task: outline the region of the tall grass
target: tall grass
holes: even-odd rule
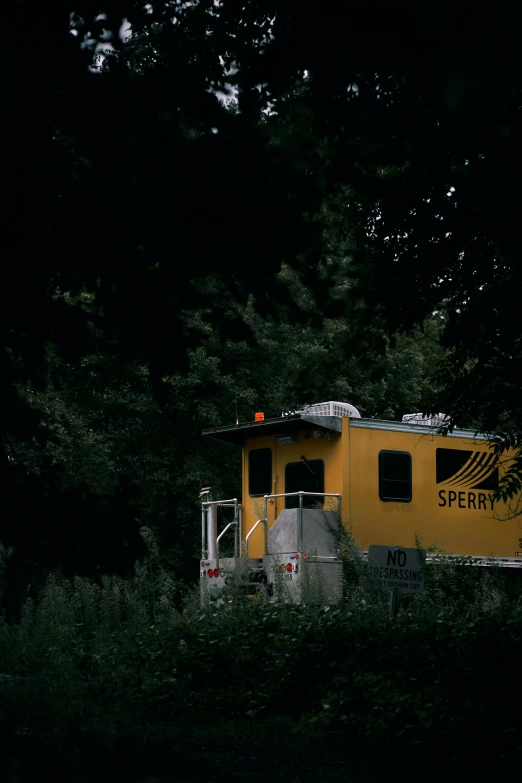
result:
[[[297,734],[313,736],[318,730],[347,737],[355,748],[385,742],[431,742],[433,737],[450,742],[457,757],[478,737],[493,744],[500,757],[519,742],[516,716],[511,709],[522,646],[522,602],[508,594],[496,569],[460,568],[454,563],[426,566],[425,593],[401,598],[395,618],[388,618],[386,594],[375,589],[359,549],[348,533],[338,540],[344,564],[344,599],[334,606],[315,599],[296,603],[237,596],[233,603],[201,605],[199,586],[183,590],[180,612],[173,607],[180,598],[180,585],[160,567],[158,549],[149,531],[143,531],[150,553],[129,579],[107,576],[97,584],[84,579],[66,580],[51,576],[37,601],[27,600],[19,623],[1,626],[0,670],[20,677],[8,687],[0,684],[0,717],[20,725],[75,726],[112,736],[133,731],[141,737],[186,730],[203,722],[218,709],[220,726],[240,724],[242,730],[281,723]]]

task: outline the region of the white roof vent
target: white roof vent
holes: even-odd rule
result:
[[[354,418],[361,418],[359,411],[351,404],[342,402],[328,401],[330,402],[317,403],[309,406],[298,412],[316,416],[334,416]]]
[[[403,423],[433,427],[442,425],[449,422],[449,418],[446,414],[440,413],[434,415],[430,417],[425,416],[421,413],[404,414],[402,418]]]

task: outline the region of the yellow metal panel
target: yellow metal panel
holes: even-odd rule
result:
[[[323,459],[325,468],[325,493],[340,493],[343,479],[342,440],[341,433],[334,432],[325,433],[324,437],[316,439],[312,430],[304,430],[297,433],[297,442],[279,446],[275,436],[264,436],[246,440],[244,447],[243,480],[243,522],[242,529],[243,541],[257,520],[263,516],[263,498],[250,498],[248,491],[248,456],[251,450],[270,447],[272,451],[272,494],[285,493],[284,479],[286,464],[293,462],[299,462],[302,455],[308,460]],[[263,556],[263,536],[262,525],[249,538],[249,557],[259,557]],[[271,528],[278,514],[285,508],[284,499],[274,499],[268,506],[268,523]]]
[[[347,521],[354,535],[366,550],[372,544],[414,546],[416,534],[421,538],[423,546],[436,545],[452,554],[506,557],[514,557],[518,549],[517,520],[509,519],[510,511],[504,502],[493,506],[491,489],[481,490],[474,487],[473,476],[466,481],[464,470],[443,482],[437,483],[437,449],[459,450],[464,458],[471,452],[468,464],[490,451],[487,441],[473,439],[379,430],[352,427],[350,435],[350,481],[351,513]],[[379,451],[384,450],[408,451],[412,457],[412,502],[383,502],[379,496]],[[474,483],[479,484],[484,475],[484,470]]]
[[[307,460],[322,459],[325,465],[325,493],[342,493],[342,520],[365,550],[372,544],[414,547],[417,534],[424,546],[436,545],[451,554],[504,557],[512,558],[522,550],[522,517],[513,517],[513,507],[520,503],[520,497],[509,508],[503,502],[492,507],[491,490],[477,488],[489,471],[481,466],[480,456],[489,452],[489,446],[485,440],[461,437],[444,437],[413,430],[407,432],[376,428],[376,421],[367,427],[350,425],[350,419],[342,418],[342,432],[316,439],[310,430],[299,431],[296,443],[278,446],[275,436],[262,436],[246,440],[243,452],[243,540],[256,521],[263,516],[263,498],[250,498],[248,491],[248,455],[252,449],[272,448],[272,494],[284,493],[285,466],[290,462],[298,462],[302,454]],[[381,450],[410,452],[412,459],[412,502],[385,502],[379,498],[379,454]],[[437,482],[437,448],[461,451],[463,465],[452,474]],[[249,540],[249,555],[260,558],[263,553],[263,533],[261,525]],[[285,505],[283,498],[268,504],[268,521],[270,528]]]

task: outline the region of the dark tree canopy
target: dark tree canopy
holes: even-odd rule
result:
[[[96,546],[87,552],[85,530],[113,530],[106,560],[124,569],[138,550],[137,525],[146,518],[171,530],[173,519],[183,520],[168,544],[188,551],[194,487],[208,471],[219,478],[222,459],[212,453],[185,454],[181,444],[212,416],[225,418],[237,403],[247,413],[259,405],[295,405],[336,389],[371,415],[399,416],[412,405],[448,411],[459,423],[500,432],[500,446],[519,446],[522,423],[519,372],[522,354],[518,307],[522,288],[521,237],[516,213],[521,175],[521,68],[516,18],[505,1],[481,15],[474,7],[455,3],[343,4],[325,10],[295,2],[134,2],[130,0],[82,1],[74,8],[60,1],[35,10],[27,3],[13,3],[15,34],[9,37],[6,113],[8,126],[2,373],[5,393],[2,438],[3,485],[8,487],[2,535],[14,536],[21,507],[32,524],[62,508],[53,533],[28,542],[27,557],[39,557],[54,534],[54,553],[45,564],[67,559],[89,569],[98,565]],[[68,510],[82,502],[77,528],[67,530]],[[285,373],[274,382],[276,356],[284,355]],[[520,457],[512,479],[520,484]]]
[[[41,260],[26,286],[24,264],[10,265],[12,298],[6,321],[27,323],[29,311],[40,333],[63,315],[37,317],[46,286],[96,289],[107,327],[135,354],[140,351],[164,370],[183,338],[177,316],[180,306],[199,301],[191,281],[213,270],[224,274],[223,286],[240,296],[255,290],[259,308],[277,301],[274,278],[283,261],[302,269],[325,310],[351,309],[365,328],[381,323],[386,332],[418,323],[443,303],[450,314],[448,340],[482,363],[486,354],[508,367],[520,331],[515,320],[520,244],[515,209],[520,170],[520,59],[511,9],[503,2],[484,17],[459,4],[342,5],[323,14],[294,2],[152,3],[108,2],[79,4],[69,22],[77,37],[65,33],[70,14],[61,3],[35,17],[24,4],[17,6],[20,28],[28,31],[12,54],[17,79],[11,96],[13,187],[9,218],[13,257]],[[331,276],[316,274],[321,253],[319,212],[325,203],[342,212],[351,265],[343,274],[353,282],[348,297],[331,299]],[[102,40],[115,48],[99,73],[86,68]],[[214,93],[230,85],[238,91],[234,111],[217,101]],[[119,32],[125,18],[135,34],[123,45]],[[485,311],[495,324],[489,329],[476,328]],[[74,349],[83,348],[69,329]],[[24,290],[23,307],[15,294]],[[262,114],[268,104],[275,114]],[[31,231],[24,230],[31,213]]]

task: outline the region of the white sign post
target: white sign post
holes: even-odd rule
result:
[[[370,575],[378,584],[381,589],[390,591],[390,616],[394,616],[397,596],[398,593],[421,593],[424,589],[424,570],[426,555],[425,550],[410,548],[378,546],[373,545],[369,547],[368,556]]]

